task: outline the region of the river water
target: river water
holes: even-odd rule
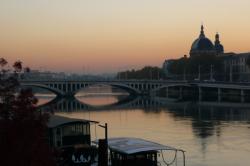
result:
[[[193,102],[185,101],[179,102],[158,98],[138,98],[126,100],[125,102],[119,102],[127,96],[122,92],[106,91],[98,86],[95,94],[92,90],[77,93],[76,99],[57,101],[54,108],[54,113],[60,115],[68,117],[94,120],[102,123],[108,123],[108,137],[136,137],[154,141],[162,144],[171,146],[182,149],[186,151],[186,161],[188,166],[244,166],[250,165],[250,104],[246,103],[229,103],[207,102]],[[100,138],[104,138],[104,130],[94,125],[91,128],[92,139]],[[54,96],[50,94],[37,94],[39,99],[39,104],[43,104],[53,99]],[[174,154],[165,154],[166,158],[172,158]],[[178,165],[181,165],[181,155],[178,155]]]

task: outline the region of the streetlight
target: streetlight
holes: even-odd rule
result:
[[[98,162],[98,166],[108,166],[108,127],[106,122],[105,125],[99,125],[97,126],[101,127],[105,129],[105,139],[99,139],[98,144],[99,148],[98,146],[98,155],[99,157]]]
[[[105,129],[105,139],[107,142],[108,138],[108,127],[106,122],[105,125],[99,125],[97,126],[101,127]]]

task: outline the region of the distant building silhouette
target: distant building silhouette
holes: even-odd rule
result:
[[[170,60],[165,60],[163,64],[162,68],[164,72],[167,76],[170,74],[169,68],[169,64],[170,65],[176,60],[172,59],[168,59]]]
[[[224,53],[224,49],[223,45],[220,44],[219,38],[219,34],[217,33],[215,36],[215,43],[213,44],[210,39],[205,36],[204,30],[204,26],[202,25],[201,24],[201,29],[199,37],[194,41],[191,47],[190,53],[190,57],[198,56],[209,55],[217,55],[223,53]]]
[[[248,53],[239,53],[239,54],[232,52],[228,53],[224,53],[224,47],[221,43],[220,40],[220,36],[217,31],[216,35],[215,33],[215,38],[214,45],[211,40],[205,36],[204,27],[202,24],[201,27],[199,38],[195,39],[191,46],[190,52],[190,58],[196,57],[199,56],[214,56],[221,57],[223,61],[223,75],[225,76],[220,76],[225,78],[229,81],[250,81],[250,52]],[[172,60],[165,60],[163,64],[163,69],[167,74],[171,74],[168,68],[171,63],[176,60],[170,59]]]
[[[231,72],[232,81],[236,80],[239,81],[250,81],[250,67],[247,63],[247,62],[250,57],[250,52],[248,53],[241,53],[237,54],[232,52],[233,53],[225,53],[220,55],[225,57],[223,57],[224,68],[224,72],[229,75],[230,75]]]
[[[218,31],[215,36],[215,40],[214,47],[218,56],[218,54],[223,54],[224,52],[224,47],[220,42]]]

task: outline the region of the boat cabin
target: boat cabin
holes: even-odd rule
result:
[[[97,154],[97,150],[95,146],[91,146],[91,138],[90,125],[98,123],[99,122],[94,121],[78,119],[74,119],[55,115],[51,115],[48,124],[49,131],[48,138],[49,145],[58,151],[59,151],[58,161],[58,165],[67,165],[72,166],[79,165],[83,166],[85,165],[89,165],[96,162]]]
[[[112,138],[108,139],[108,145],[110,152],[110,157],[111,165],[114,166],[156,166],[158,165],[158,161],[157,156],[158,152],[164,150],[177,152],[180,151],[183,153],[183,165],[185,165],[185,158],[184,151],[179,149],[174,148],[169,146],[162,145],[158,143],[153,142],[142,139],[136,138],[131,138],[124,137],[120,138]]]
[[[49,142],[52,147],[59,147],[59,148],[67,146],[73,146],[79,144],[91,145],[90,124],[93,123],[99,123],[95,121],[94,121],[78,119],[74,119],[61,116],[53,115],[51,115],[48,123],[49,131]]]

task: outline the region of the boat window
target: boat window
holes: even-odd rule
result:
[[[64,136],[71,135],[89,135],[89,125],[87,124],[72,124],[70,125],[64,126],[63,130],[63,134]]]

